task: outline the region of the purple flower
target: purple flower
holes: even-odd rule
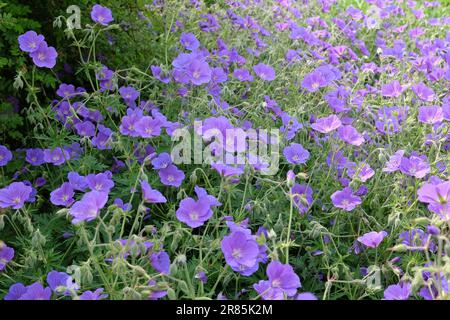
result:
[[[442,108],[438,106],[421,106],[423,107],[419,107],[418,118],[419,121],[426,124],[431,124],[431,125],[442,122],[444,118],[444,114]]]
[[[211,195],[209,195],[205,189],[197,186],[195,186],[194,189],[196,194],[199,199],[204,198],[208,201],[209,205],[213,207],[220,206],[222,205],[218,200],[217,198]]]
[[[120,198],[116,198],[113,202],[113,204],[124,211],[130,211],[132,209],[132,205],[129,203],[124,203],[122,199]]]
[[[317,121],[310,126],[315,130],[320,132],[326,134],[339,128],[342,124],[339,118],[335,115],[330,115],[330,116],[317,119]]]
[[[208,63],[200,59],[196,58],[197,59],[194,59],[189,63],[185,69],[185,71],[189,79],[194,85],[198,86],[210,82],[212,73]]]
[[[56,90],[57,95],[61,97],[62,98],[67,98],[76,93],[75,88],[75,86],[71,84],[69,84],[62,83],[59,87],[57,91]]]
[[[301,214],[305,214],[310,208],[312,204],[313,200],[313,192],[312,188],[307,185],[296,184],[292,187],[291,191],[291,195],[293,198],[294,203],[297,208]]]
[[[267,271],[268,281],[262,280],[258,283],[253,286],[257,292],[263,299],[268,300],[280,300],[286,297],[294,297],[297,293],[297,289],[301,286],[300,279],[289,264],[283,264],[278,261],[271,261],[267,267]]]
[[[48,287],[44,288],[40,283],[37,282],[33,284],[26,287],[20,283],[15,284],[11,286],[8,293],[4,299],[7,300],[50,300],[52,294],[52,290]]]
[[[65,150],[59,147],[56,148],[52,150],[48,149],[44,149],[44,161],[47,163],[51,163],[56,166],[58,166],[62,165],[65,161],[70,159],[70,154]]]
[[[32,187],[26,185],[22,182],[13,182],[8,186],[0,190],[0,208],[6,208],[11,207],[14,209],[19,209],[23,207],[25,202],[29,199],[33,191]]]
[[[265,280],[260,280],[259,282],[254,284],[253,286],[255,290],[260,296],[263,300],[284,300],[285,298],[283,291],[281,288],[274,288],[270,286],[270,282]]]
[[[97,128],[98,130],[97,136],[93,137],[91,142],[93,146],[100,150],[110,149],[112,148],[110,145],[112,134],[112,130],[104,126],[99,124]]]
[[[252,236],[241,231],[236,231],[224,237],[221,243],[221,248],[227,263],[233,270],[240,273],[245,276],[248,276],[255,272],[258,268],[258,261],[259,249],[258,244]]]
[[[5,166],[12,158],[12,154],[9,150],[9,149],[2,145],[0,145],[0,166]]]
[[[325,77],[322,73],[315,71],[314,72],[307,74],[304,78],[301,85],[303,89],[305,89],[309,92],[314,92],[318,90],[322,87],[324,87],[328,84]]]
[[[361,182],[365,182],[371,178],[375,173],[375,171],[366,163],[362,163],[357,168],[355,163],[351,163],[355,165],[353,166],[349,164],[347,165],[348,173],[349,177],[353,178],[358,178]]]
[[[42,43],[45,43],[45,39],[43,35],[39,35],[34,31],[30,30],[23,34],[18,37],[19,46],[22,51],[26,52],[31,53],[37,50]]]
[[[297,289],[301,286],[300,279],[289,264],[283,264],[278,261],[271,261],[267,267],[267,274],[271,287],[276,288],[281,288],[286,295],[290,297],[295,295],[297,293]]]
[[[44,156],[44,151],[41,149],[27,149],[26,152],[26,158],[25,158],[27,162],[34,166],[38,166],[44,163],[45,163]]]
[[[80,122],[74,125],[78,135],[85,137],[93,137],[95,134],[95,126],[92,122],[88,121],[83,121],[85,122]]]
[[[385,172],[391,173],[396,171],[399,170],[401,162],[402,159],[405,152],[404,150],[398,150],[394,155],[390,156],[389,160],[386,163],[382,171]]]
[[[271,81],[275,79],[275,71],[271,66],[261,63],[259,63],[253,67],[253,69],[257,76],[266,81]]]
[[[404,89],[403,87],[398,80],[395,80],[390,83],[382,86],[381,89],[381,94],[385,97],[399,97],[402,93]]]
[[[111,10],[108,8],[97,4],[95,5],[94,5],[91,11],[91,19],[95,22],[100,24],[104,26],[106,26],[111,22],[114,20]]]
[[[364,138],[353,126],[349,125],[345,125],[338,128],[338,132],[339,138],[348,143],[352,145],[359,146],[364,143],[365,139]]]
[[[14,257],[15,252],[13,248],[8,247],[4,242],[0,241],[0,271],[1,271],[5,270],[6,266]]]
[[[76,291],[79,289],[79,285],[75,282],[72,277],[65,273],[56,271],[50,271],[47,276],[47,282],[52,291],[58,295],[71,296],[72,291]]]
[[[415,93],[420,100],[430,102],[434,100],[435,96],[435,94],[433,90],[425,85],[425,84],[421,82],[411,87],[413,92]]]
[[[83,196],[81,200],[74,203],[70,209],[70,213],[73,217],[72,224],[76,224],[82,221],[90,221],[96,218],[99,214],[99,210],[103,208],[106,203],[108,199],[108,194],[104,192],[94,191],[90,191]]]
[[[79,297],[79,300],[100,300],[105,299],[109,296],[106,294],[102,294],[104,290],[103,288],[99,288],[94,291],[95,292],[90,291],[86,291],[82,293]]]
[[[128,107],[127,111],[127,115],[122,118],[119,130],[123,135],[128,135],[134,137],[135,137],[139,136],[139,132],[138,134],[136,130],[136,125],[143,116],[142,110],[140,109],[136,109],[134,110]]]
[[[114,183],[112,179],[112,173],[109,171],[105,171],[105,172],[97,174],[90,174],[86,176],[86,181],[88,185],[89,188],[94,191],[109,193],[110,189],[114,188]]]
[[[244,173],[244,166],[234,166],[218,163],[213,163],[212,162],[211,167],[215,169],[220,175],[225,177],[238,176]]]
[[[162,183],[167,186],[172,186],[179,187],[184,179],[185,177],[184,172],[178,169],[175,165],[172,164],[161,170],[158,172],[161,182]]]
[[[149,300],[156,300],[165,297],[167,294],[167,292],[168,291],[159,289],[155,280],[151,280],[148,282],[148,286],[151,287],[151,292],[148,297]]]
[[[199,48],[200,44],[196,37],[193,33],[184,33],[184,31],[181,35],[180,39],[180,43],[182,44],[184,48],[191,51],[195,51]]]
[[[308,160],[310,155],[308,151],[309,150],[304,149],[302,145],[297,143],[293,143],[283,149],[283,154],[288,162],[292,164],[303,164]]]
[[[52,204],[60,206],[70,206],[74,201],[73,197],[74,195],[74,191],[71,184],[68,182],[64,182],[62,186],[56,189],[50,193],[50,200]]]
[[[212,82],[218,84],[218,83],[222,83],[228,80],[228,74],[220,67],[214,67],[216,68],[212,68],[212,79],[211,77]]]
[[[180,201],[179,207],[176,212],[176,216],[178,220],[185,223],[192,228],[196,228],[202,226],[206,221],[210,219],[213,214],[213,212],[210,207],[210,204],[208,199],[204,197],[198,199],[197,201],[192,198],[188,197]]]
[[[170,165],[172,164],[172,160],[170,154],[166,152],[163,152],[153,159],[151,162],[152,165],[155,170],[165,169],[166,168]]]
[[[22,283],[17,283],[12,285],[11,285],[9,289],[9,292],[5,295],[4,300],[19,300],[22,295],[26,293],[27,289]]]
[[[157,271],[162,274],[170,274],[170,258],[166,251],[161,251],[155,253],[155,252],[150,255],[150,262],[153,268]]]
[[[331,197],[334,206],[338,208],[344,209],[346,211],[351,211],[355,208],[360,204],[362,203],[361,198],[358,196],[354,195],[352,190],[348,187],[347,187],[343,189],[344,190],[334,192]]]
[[[152,189],[148,182],[144,180],[141,180],[141,183],[140,183],[144,200],[147,202],[152,203],[166,203],[167,199],[157,190],[156,189]]]
[[[135,130],[136,132],[140,137],[147,138],[158,136],[161,134],[161,122],[159,119],[155,119],[150,116],[144,116],[136,123]]]
[[[124,100],[127,105],[132,106],[135,104],[135,101],[140,95],[139,91],[138,91],[134,88],[130,86],[126,87],[122,86],[123,87],[119,88],[119,93]]]
[[[56,63],[56,59],[58,55],[56,50],[52,47],[48,47],[46,43],[45,42],[41,42],[38,48],[34,51],[30,53],[30,57],[32,58],[35,65],[39,67],[52,68],[54,67]]]
[[[253,77],[247,69],[243,68],[239,69],[235,69],[233,72],[233,77],[234,77],[240,81],[242,82],[247,81],[251,82],[254,78]]]
[[[434,252],[436,247],[433,241],[429,241],[429,237],[423,230],[419,229],[413,229],[406,231],[402,232],[399,236],[401,243],[412,248],[407,248],[413,252],[420,251],[424,250],[425,247],[428,243],[428,249]]]
[[[304,293],[300,293],[296,296],[296,300],[318,300],[318,299],[313,293],[309,292],[302,292]]]
[[[387,232],[383,231],[379,232],[372,231],[372,232],[367,233],[357,238],[358,241],[366,246],[371,248],[375,248],[378,247],[382,240],[387,236]]]
[[[386,288],[384,292],[384,300],[408,300],[409,297],[411,293],[411,284],[409,283],[400,283],[395,285],[391,285]]]
[[[425,155],[421,156],[415,154],[410,156],[410,158],[402,157],[399,169],[403,173],[407,175],[412,176],[419,179],[424,178],[430,171],[430,166],[427,158]]]
[[[164,74],[162,69],[160,68],[162,67],[152,65],[150,68],[151,68],[152,74],[154,77],[163,83],[167,83],[166,84],[170,82],[170,75]]]
[[[88,184],[85,177],[80,175],[76,172],[69,172],[67,176],[70,184],[74,190],[83,191],[84,191],[88,188]]]
[[[450,213],[450,180],[445,182],[431,183],[425,183],[417,192],[419,202],[420,201],[428,204],[428,208],[430,211],[440,215],[444,217]]]

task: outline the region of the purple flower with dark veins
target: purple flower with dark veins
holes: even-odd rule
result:
[[[370,232],[365,234],[357,238],[358,241],[363,244],[367,247],[374,248],[378,247],[382,240],[387,236],[387,232],[383,231],[378,232],[372,231]]]
[[[137,122],[135,128],[136,132],[140,137],[147,138],[155,137],[160,135],[161,133],[161,121],[157,119],[155,119],[150,116],[144,116]]]
[[[411,293],[411,288],[412,288],[410,283],[400,283],[395,285],[391,285],[386,288],[384,292],[384,300],[408,300]]]
[[[168,166],[172,164],[172,160],[170,154],[166,152],[163,152],[153,159],[152,158],[151,163],[153,167],[153,169],[158,170],[167,168]]]
[[[313,190],[310,186],[301,184],[295,184],[291,189],[291,195],[293,199],[295,207],[297,207],[297,208],[302,215],[306,213],[310,208],[312,204],[313,200]]]
[[[175,165],[172,164],[161,170],[160,169],[158,173],[161,181],[164,185],[171,186],[179,187],[184,179],[185,177],[184,172],[178,169]]]
[[[100,24],[104,26],[106,26],[111,22],[114,20],[112,13],[110,9],[106,7],[104,7],[98,4],[95,4],[92,9],[91,12],[91,19],[95,22]]]
[[[100,209],[102,209],[106,203],[108,199],[108,194],[104,192],[94,191],[90,191],[84,195],[80,201],[75,202],[72,206],[69,211],[73,218],[72,224],[76,224],[82,221],[89,221],[94,220],[98,216]]]
[[[134,106],[135,102],[135,101],[140,95],[139,91],[138,91],[134,88],[131,86],[127,86],[129,87],[121,86],[123,87],[119,88],[119,93],[124,100],[126,104],[130,106]]]
[[[318,299],[313,293],[309,292],[302,292],[297,295],[295,300],[318,300]]]
[[[74,191],[71,184],[69,182],[65,182],[58,188],[54,190],[50,193],[50,202],[55,205],[62,206],[70,206],[74,201],[73,197],[74,195]]]
[[[338,128],[338,134],[339,138],[348,143],[352,145],[358,146],[362,145],[365,141],[364,137],[352,126],[350,125],[345,125]]]
[[[48,287],[44,288],[40,283],[36,282],[26,287],[20,283],[15,284],[11,286],[8,293],[4,299],[7,300],[51,300],[52,290]]]
[[[304,149],[302,145],[297,143],[293,143],[283,149],[283,154],[288,162],[292,164],[303,164],[309,159],[310,155],[311,154],[307,151],[309,150]]]
[[[262,280],[255,284],[254,287],[258,294],[265,300],[282,300],[288,297],[294,297],[297,293],[297,289],[301,287],[300,279],[289,264],[283,264],[278,261],[271,261],[267,267],[267,272],[268,280]]]
[[[82,293],[79,297],[79,300],[99,300],[106,299],[108,296],[108,294],[103,294],[104,289],[103,288],[99,288],[94,291],[95,292],[90,291],[86,291]]]
[[[224,237],[221,243],[221,248],[227,263],[233,270],[240,273],[245,276],[248,276],[255,272],[258,268],[258,263],[257,259],[259,254],[259,249],[258,244],[252,236],[241,231],[236,231]]]
[[[28,186],[22,182],[13,182],[8,186],[0,190],[0,208],[6,208],[11,207],[14,209],[19,209],[23,207],[25,202],[29,199],[33,191],[32,187]]]
[[[44,161],[47,163],[51,163],[56,166],[59,166],[66,162],[65,161],[70,159],[70,154],[64,149],[60,149],[62,148],[58,147],[52,150],[50,149],[45,149],[44,152]]]
[[[402,157],[399,168],[402,173],[420,179],[425,177],[430,171],[430,166],[428,162],[427,156],[425,155],[420,156],[416,154],[412,154],[409,158],[405,157]]]
[[[404,88],[397,79],[387,84],[382,86],[381,89],[381,94],[385,97],[390,97],[392,98],[399,97],[402,93],[404,89]]]
[[[5,166],[12,158],[12,154],[9,149],[2,145],[0,145],[0,166]]]
[[[427,124],[431,124],[431,125],[442,122],[444,118],[444,115],[442,107],[436,106],[421,106],[423,107],[419,107],[418,116],[418,120],[423,123]]]
[[[343,189],[344,190],[334,192],[331,197],[334,206],[338,208],[340,208],[346,211],[351,211],[355,208],[360,204],[362,203],[361,198],[358,196],[354,195],[352,190],[348,187],[347,187]]]
[[[72,277],[64,272],[52,271],[47,274],[47,283],[54,293],[58,295],[71,296],[72,292],[76,292],[79,288],[79,285],[74,281]]]
[[[192,198],[188,197],[180,201],[179,208],[176,212],[176,216],[178,220],[185,223],[192,228],[196,228],[202,226],[205,222],[211,218],[213,212],[210,208],[209,202],[207,198],[201,198],[196,201]]]
[[[339,118],[335,115],[331,115],[329,116],[317,119],[317,121],[310,126],[315,130],[325,134],[329,133],[339,128],[342,124]]]
[[[399,170],[402,159],[405,152],[404,150],[397,150],[394,155],[390,156],[389,160],[386,163],[383,169],[381,170],[384,172],[392,173],[397,171]]]
[[[77,132],[77,134],[83,137],[93,137],[95,134],[95,126],[92,122],[88,121],[83,121],[85,122],[80,122],[76,124],[74,126]]]
[[[233,77],[234,77],[240,81],[242,82],[247,81],[251,82],[252,81],[255,79],[253,77],[247,69],[243,68],[240,69],[235,69],[233,72]]]
[[[140,183],[144,200],[147,202],[152,203],[166,203],[167,199],[157,190],[156,189],[152,189],[148,182],[144,180],[141,180],[141,183]]]
[[[433,101],[435,98],[435,94],[433,90],[425,85],[425,84],[421,82],[411,87],[412,90],[420,100],[424,101],[429,102]]]
[[[180,40],[180,42],[186,50],[194,51],[198,49],[200,45],[200,43],[197,39],[195,35],[192,33],[184,33],[184,31],[181,35]]]
[[[69,172],[67,177],[70,184],[74,190],[83,191],[84,191],[88,188],[88,184],[85,177],[83,176],[82,176],[76,172]]]
[[[56,63],[56,59],[58,55],[56,50],[52,47],[48,47],[48,46],[45,42],[41,42],[38,48],[34,51],[30,53],[30,57],[32,58],[35,65],[39,67],[52,68],[54,67]]]
[[[43,35],[39,35],[34,31],[30,30],[23,34],[18,37],[19,46],[22,51],[26,52],[31,53],[37,50],[42,43],[45,43],[45,39]]]
[[[266,81],[270,81],[274,80],[276,76],[275,74],[275,70],[270,66],[262,63],[259,63],[253,67],[253,69],[257,76]]]
[[[26,149],[26,156],[25,160],[33,166],[38,166],[44,163],[45,163],[44,156],[44,151],[41,149]]]
[[[86,181],[88,185],[89,188],[94,191],[109,193],[110,189],[114,188],[114,183],[112,179],[112,173],[109,171],[105,171],[105,172],[97,174],[90,174],[86,176]]]
[[[5,243],[0,240],[0,271],[1,271],[5,270],[6,266],[14,257],[15,252],[13,248],[8,247]]]
[[[170,274],[170,258],[166,251],[161,251],[159,252],[153,252],[150,256],[150,262],[153,268],[157,271],[162,274],[166,274],[166,275]]]

